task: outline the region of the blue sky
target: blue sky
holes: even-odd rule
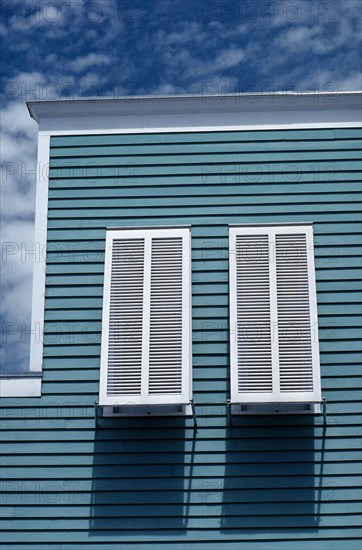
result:
[[[147,94],[270,92],[276,90],[361,90],[361,38],[362,0],[325,1],[311,0],[145,0],[3,0],[1,6],[1,60],[3,77],[1,87],[2,224],[2,371],[27,370],[28,366],[32,268],[34,257],[33,231],[35,194],[36,124],[29,118],[25,106],[26,100],[68,98],[83,96],[112,97]]]

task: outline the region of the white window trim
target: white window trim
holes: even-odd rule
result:
[[[27,375],[23,374],[16,375],[8,374],[10,375],[4,374],[0,376],[0,398],[13,397],[41,397],[41,384],[42,380],[41,373],[32,375],[30,374]]]
[[[165,405],[189,405],[192,398],[192,335],[191,312],[191,231],[189,227],[153,228],[146,227],[142,229],[107,229],[106,244],[102,323],[99,405],[103,407],[107,406],[114,407],[123,407],[123,411],[131,406],[139,406],[143,407]],[[145,240],[144,300],[143,305],[147,314],[143,317],[143,337],[142,382],[141,396],[107,397],[107,374],[109,327],[111,270],[111,254],[113,240],[121,238],[125,239],[140,238]],[[182,394],[175,396],[151,396],[147,394],[148,360],[148,341],[147,336],[149,332],[149,306],[150,294],[147,290],[150,286],[151,238],[156,237],[174,237],[183,237],[183,302],[184,306],[182,328]],[[179,410],[180,414],[190,413],[190,409]]]
[[[265,404],[269,406],[273,404],[285,404],[298,403],[302,404],[321,403],[321,387],[319,353],[317,306],[316,297],[316,290],[313,233],[313,224],[252,224],[233,226],[229,226],[229,277],[230,329],[230,362],[231,404]],[[290,234],[305,234],[307,239],[310,321],[314,337],[311,339],[312,349],[313,379],[314,392],[296,392],[292,399],[288,396],[275,390],[275,378],[278,373],[278,341],[274,330],[272,341],[273,380],[273,393],[269,398],[268,394],[251,392],[239,394],[238,387],[237,338],[236,334],[237,318],[236,298],[237,294],[236,275],[236,237],[241,234],[246,235],[269,235],[269,242],[275,242],[275,236],[282,230]],[[271,305],[271,323],[275,322],[276,308],[276,297],[270,292]],[[275,261],[270,263],[270,271],[271,290],[275,281]]]

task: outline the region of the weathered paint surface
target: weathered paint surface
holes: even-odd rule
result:
[[[360,227],[361,131],[354,129],[330,129],[141,135],[73,136],[52,138],[50,180],[43,395],[40,399],[4,399],[2,405],[2,544],[5,549],[107,549],[237,550],[321,550],[360,549],[360,415],[361,393],[360,348],[361,272]],[[101,428],[95,431],[94,410],[98,387],[105,227],[192,224],[193,322],[194,396],[199,427],[195,438],[191,418],[133,418],[100,420]],[[326,428],[320,416],[240,417],[228,426],[225,403],[229,396],[228,289],[228,223],[264,222],[314,222],[322,380],[322,393],[328,400]]]

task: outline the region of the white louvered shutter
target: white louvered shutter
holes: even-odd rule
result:
[[[313,403],[321,401],[319,354],[312,226],[247,226],[230,228],[230,303],[231,399],[232,403]]]
[[[189,404],[191,397],[191,385],[190,260],[190,230],[185,228],[112,230],[107,232],[102,331],[100,397],[100,405],[160,405]]]

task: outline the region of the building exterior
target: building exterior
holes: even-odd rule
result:
[[[37,102],[28,103],[30,114],[39,123],[36,240],[48,254],[35,265],[30,373],[22,376],[5,375],[1,380],[2,467],[2,544],[4,549],[64,549],[281,550],[358,550],[361,544],[360,408],[361,404],[360,335],[361,241],[360,194],[361,172],[361,92],[157,97]],[[287,332],[280,330],[284,314]],[[268,325],[270,332],[254,331]]]

